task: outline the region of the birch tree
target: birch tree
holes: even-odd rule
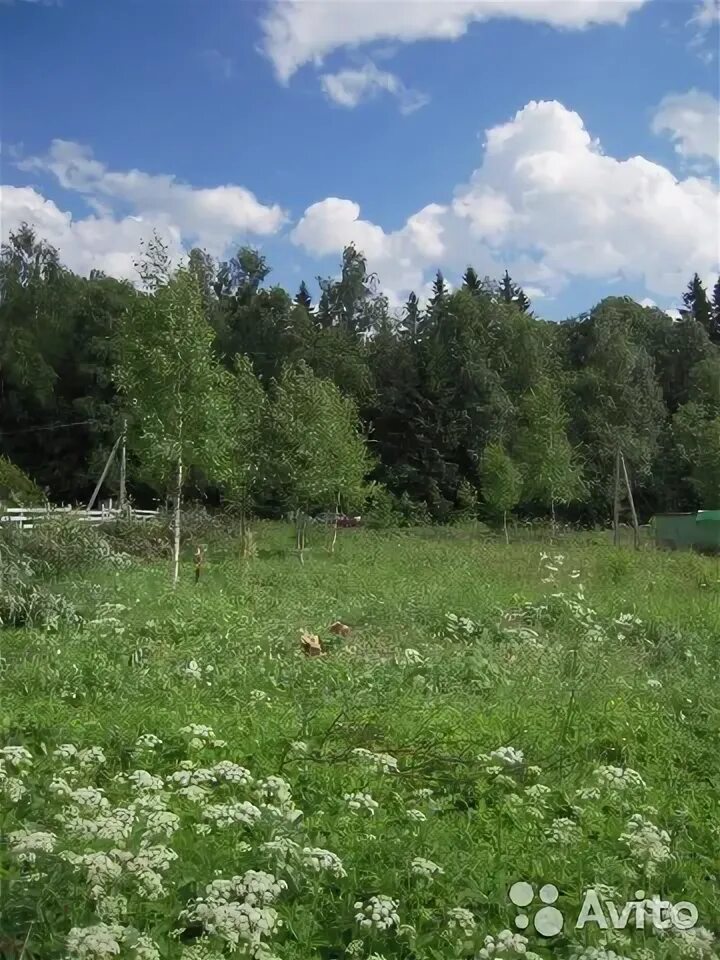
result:
[[[247,356],[237,355],[230,383],[231,417],[229,426],[230,446],[230,455],[223,486],[230,501],[239,511],[241,531],[241,551],[244,557],[250,555],[252,547],[252,539],[248,524],[259,484],[264,476],[269,454],[267,428],[268,401],[265,390],[255,374],[251,360]]]
[[[147,247],[139,267],[145,290],[126,312],[119,330],[116,381],[125,398],[131,426],[130,440],[147,475],[159,488],[171,493],[173,501],[173,545],[172,582],[176,586],[179,576],[182,492],[189,470],[194,467],[202,469],[209,479],[219,479],[227,468],[228,453],[229,387],[227,375],[214,360],[212,352],[213,333],[204,316],[202,297],[196,277],[188,268],[172,270],[165,246],[156,236]]]
[[[281,485],[296,517],[296,542],[301,561],[304,556],[307,516],[312,509],[334,507],[338,510],[342,504],[359,506],[365,495],[365,478],[372,467],[359,426],[357,409],[352,400],[343,396],[333,382],[316,377],[305,363],[286,366],[276,387],[272,413],[275,463]]]
[[[520,498],[522,482],[520,472],[500,442],[493,442],[486,447],[481,458],[480,469],[482,481],[482,497],[494,519],[501,520],[506,542],[509,543],[507,520],[508,513],[516,506]]]

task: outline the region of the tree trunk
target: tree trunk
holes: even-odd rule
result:
[[[173,555],[173,587],[176,587],[179,580],[180,546],[181,522],[181,504],[183,475],[182,452],[178,456],[177,465],[176,486],[174,500],[174,522]]]
[[[510,545],[509,544],[509,538],[507,522],[507,511],[503,511],[503,526],[506,544]]]
[[[551,498],[551,536],[553,540],[556,535],[556,523],[555,502],[554,498]]]
[[[330,549],[331,555],[334,551],[337,539],[338,525],[338,516],[340,505],[340,496],[338,492],[336,503],[336,508],[334,522],[334,527],[332,540]]]

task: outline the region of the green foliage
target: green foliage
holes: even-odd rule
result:
[[[482,485],[481,490],[482,498],[492,518],[497,521],[501,519],[516,507],[520,499],[522,488],[522,478],[519,470],[500,442],[493,442],[488,445],[483,453],[480,464],[480,472]]]
[[[554,510],[554,503],[566,504],[581,497],[584,489],[576,455],[570,444],[567,433],[569,418],[556,385],[548,378],[543,378],[524,398],[521,404],[522,423],[515,444],[515,455],[523,480],[523,499]]]
[[[229,416],[228,379],[213,359],[211,351],[213,335],[204,315],[200,291],[195,274],[184,267],[172,273],[166,250],[157,238],[148,247],[140,271],[149,291],[136,300],[125,316],[119,332],[117,382],[125,398],[131,426],[131,440],[148,475],[160,491],[167,491],[175,481],[179,465],[183,473],[190,467],[199,467],[212,479],[219,478],[228,465],[227,428]]]
[[[50,638],[41,629],[9,630],[3,634],[3,708],[0,716],[3,937],[23,945],[27,957],[69,956],[68,933],[102,922],[119,926],[118,960],[149,959],[155,942],[165,960],[189,960],[204,951],[233,956],[221,925],[202,939],[203,923],[188,918],[211,884],[220,892],[252,870],[267,873],[246,876],[283,923],[261,937],[269,955],[295,960],[344,957],[349,943],[363,960],[379,954],[388,960],[471,960],[503,929],[516,929],[507,890],[520,876],[535,886],[557,885],[565,935],[548,942],[528,927],[525,953],[547,960],[592,959],[619,949],[593,922],[580,932],[574,926],[586,890],[602,882],[619,908],[640,889],[696,904],[702,926],[716,934],[717,888],[713,866],[718,769],[717,726],[720,692],[707,680],[719,670],[720,607],[709,599],[717,563],[706,558],[627,551],[621,570],[614,549],[579,536],[568,538],[561,554],[539,563],[539,548],[517,543],[507,548],[454,530],[347,531],[335,557],[317,550],[304,570],[288,561],[285,531],[268,524],[262,538],[269,547],[250,568],[237,562],[234,543],[197,590],[190,577],[171,598],[160,566],[103,572],[64,587],[84,600],[96,590],[91,625],[61,625]],[[650,960],[688,960],[704,940],[635,930],[631,917],[620,954]],[[402,928],[382,932],[361,926],[355,916],[373,895],[394,898]],[[353,629],[321,658],[304,657],[297,639],[302,628],[328,638],[327,625],[338,616]],[[638,813],[650,824],[633,844],[628,825]],[[219,915],[231,918],[245,897],[238,881],[233,906]],[[574,587],[579,569],[587,600]]]
[[[312,509],[333,507],[338,502],[345,508],[360,508],[365,496],[365,479],[372,465],[359,429],[357,410],[353,402],[342,395],[333,382],[317,378],[305,364],[287,365],[275,389],[271,412],[274,450],[273,459],[279,483],[291,508],[309,513]]]
[[[45,498],[39,487],[15,464],[9,461],[6,457],[0,456],[0,506],[3,501],[12,505],[25,506],[39,505],[45,503]]]

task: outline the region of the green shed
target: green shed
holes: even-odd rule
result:
[[[669,513],[655,515],[655,540],[657,546],[673,550],[679,549],[696,550],[700,552],[720,553],[720,510],[705,510],[695,513]]]

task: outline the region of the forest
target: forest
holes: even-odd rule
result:
[[[685,291],[680,320],[621,296],[607,298],[584,313],[560,323],[543,321],[512,277],[482,278],[469,265],[459,288],[451,291],[439,271],[427,304],[411,293],[402,312],[392,310],[362,252],[348,245],[337,277],[319,280],[320,297],[315,304],[304,281],[295,294],[272,284],[270,266],[260,252],[244,246],[229,261],[217,263],[200,249],[190,251],[186,270],[201,310],[213,363],[227,372],[242,370],[269,393],[295,370],[333,383],[359,416],[374,497],[406,523],[447,522],[455,517],[512,510],[525,517],[557,515],[582,525],[603,522],[611,515],[615,456],[620,449],[630,472],[641,521],[660,511],[720,507],[720,279],[710,292],[695,274]],[[25,224],[3,245],[0,266],[0,456],[28,474],[53,502],[86,502],[125,419],[134,420],[116,377],[128,317],[136,317],[135,343],[141,343],[144,304],[154,295],[148,284],[123,282],[97,272],[80,277],[63,266],[57,251]],[[254,509],[262,516],[277,516],[288,506],[282,482],[269,474],[254,496]],[[167,492],[150,471],[130,469],[130,494],[141,505]],[[201,470],[193,470],[185,483],[186,496],[216,502],[223,493]],[[117,494],[117,474],[110,473],[104,493]],[[206,410],[205,397],[195,396],[198,411]],[[315,509],[335,505],[308,501]]]

